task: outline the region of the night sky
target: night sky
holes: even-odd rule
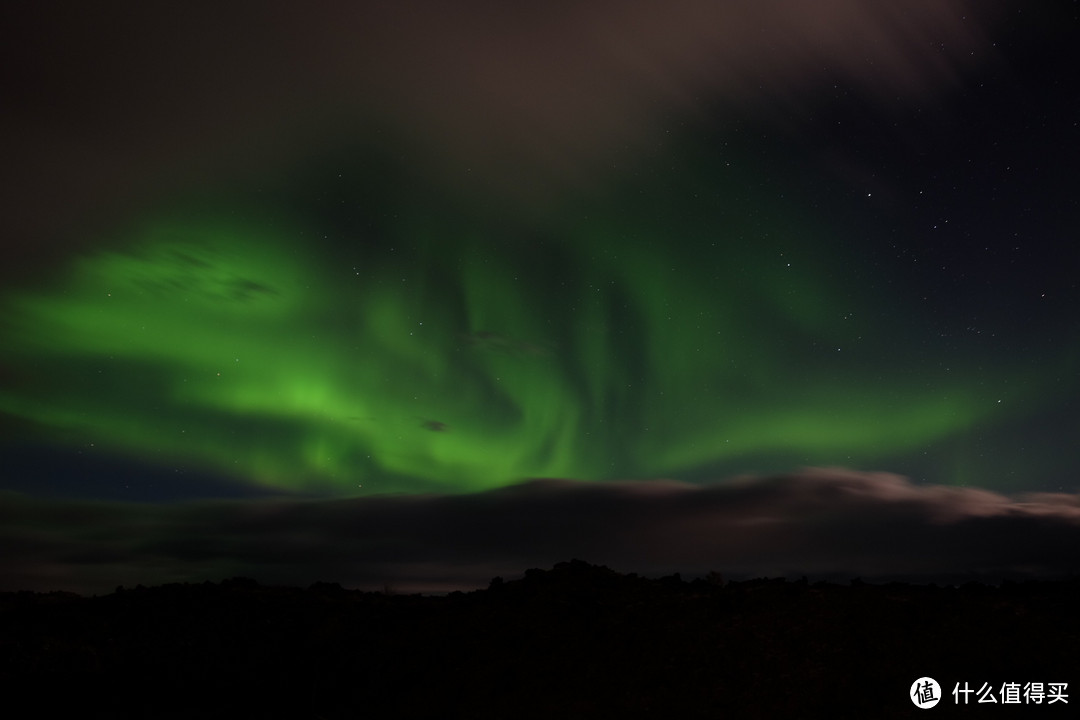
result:
[[[1055,576],[1080,570],[1080,76],[1080,6],[1075,2],[796,2],[441,2],[10,3],[0,10],[4,75],[0,282],[0,588],[107,592],[117,585],[251,576],[263,581],[432,591],[483,586],[489,578],[579,557],[626,572],[931,579]]]

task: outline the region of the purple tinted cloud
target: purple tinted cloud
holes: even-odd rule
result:
[[[0,54],[9,72],[2,129],[4,212],[11,241],[0,246],[11,262],[50,259],[58,237],[77,229],[84,240],[112,221],[195,186],[209,192],[223,184],[262,187],[288,177],[300,163],[348,148],[399,143],[401,162],[449,187],[527,202],[542,201],[566,186],[590,188],[656,148],[684,121],[720,107],[767,116],[795,131],[816,96],[839,82],[893,103],[956,87],[967,68],[996,60],[988,36],[997,12],[980,3],[921,0],[889,4],[842,0],[716,3],[706,0],[515,4],[470,0],[448,4],[431,0],[357,4],[318,0],[301,4],[280,2],[188,3],[168,7],[127,1],[92,10],[46,2],[12,6],[0,19],[13,35]]]
[[[982,489],[915,485],[901,476],[836,469],[811,469],[791,475],[743,478],[708,486],[667,481],[596,483],[542,479],[475,495],[399,495],[337,500],[276,499],[202,502],[168,505],[43,501],[11,493],[0,496],[0,553],[5,589],[69,589],[81,592],[106,592],[119,584],[189,582],[243,575],[268,583],[306,585],[319,579],[351,586],[378,590],[388,583],[405,592],[481,588],[493,575],[512,577],[531,567],[547,567],[573,556],[626,572],[695,575],[717,570],[729,577],[796,575],[937,580],[1049,577],[1077,572],[1080,559],[1080,498],[1070,494],[1002,495]]]

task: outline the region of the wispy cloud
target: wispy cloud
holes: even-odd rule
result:
[[[5,589],[69,589],[81,592],[107,592],[118,584],[192,582],[245,574],[266,583],[305,585],[320,579],[376,590],[388,583],[404,592],[480,588],[494,575],[510,576],[577,556],[624,571],[651,574],[721,572],[730,577],[798,575],[929,580],[1046,577],[1080,572],[1080,497],[1070,494],[1002,495],[982,489],[918,485],[895,475],[836,469],[810,469],[793,475],[743,478],[704,486],[666,481],[591,483],[567,480],[538,480],[473,495],[391,495],[339,500],[260,499],[159,505],[84,501],[44,501],[11,492],[0,496],[0,553]]]
[[[105,219],[192,186],[209,188],[232,182],[262,186],[288,174],[298,163],[349,148],[400,143],[400,163],[450,186],[525,202],[566,186],[592,186],[612,170],[654,150],[683,120],[716,108],[745,109],[797,126],[809,101],[838,82],[892,102],[956,86],[966,68],[993,60],[987,32],[994,19],[984,3],[922,1],[888,4],[841,0],[718,3],[705,0],[673,0],[660,7],[650,2],[547,3],[530,7],[473,0],[452,3],[415,0],[392,3],[246,3],[149,9],[141,3],[120,3],[110,12],[57,11],[46,2],[7,11],[4,24],[18,32],[2,53],[11,76],[2,128],[8,236],[20,240],[3,248],[5,254],[46,253],[57,233]]]

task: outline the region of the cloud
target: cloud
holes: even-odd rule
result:
[[[355,4],[318,0],[306,3],[187,3],[172,8],[124,1],[92,12],[45,2],[5,10],[4,24],[16,31],[0,56],[11,73],[2,125],[4,214],[9,226],[3,252],[24,261],[48,256],[57,236],[78,227],[85,237],[119,217],[193,187],[212,189],[227,183],[270,185],[292,173],[297,163],[357,147],[404,143],[394,154],[405,164],[445,185],[525,203],[568,186],[588,187],[658,147],[686,119],[717,107],[750,109],[796,124],[814,97],[838,82],[892,102],[955,87],[968,67],[993,60],[988,32],[995,19],[983,3],[916,0],[895,5],[843,0],[715,3],[710,0],[675,0],[665,3],[617,0],[523,4],[470,0],[449,4],[432,0]]]
[[[567,480],[538,480],[473,495],[391,495],[332,500],[260,499],[192,502],[173,505],[41,500],[11,492],[0,496],[0,574],[7,590],[23,589],[107,592],[117,585],[197,582],[243,574],[265,583],[305,585],[320,579],[373,590],[389,584],[404,592],[479,588],[496,575],[507,577],[576,557],[627,572],[695,575],[717,570],[729,577],[775,576],[854,577],[919,581],[1051,577],[1080,570],[1080,497],[1067,494],[1003,495],[980,489],[916,485],[896,475],[836,469],[809,469],[799,473],[769,477],[749,477],[705,486],[666,481],[591,483]]]

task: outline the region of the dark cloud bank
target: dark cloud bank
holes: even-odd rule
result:
[[[105,593],[120,585],[198,582],[240,575],[271,584],[306,585],[322,579],[365,590],[390,586],[401,592],[433,592],[484,587],[493,576],[515,577],[530,567],[546,567],[575,556],[628,573],[702,575],[715,569],[730,578],[796,576],[950,582],[1059,577],[1076,573],[1080,565],[1080,497],[1074,494],[1030,494],[1007,496],[980,489],[916,485],[897,475],[832,469],[809,469],[799,473],[701,486],[669,481],[594,483],[544,479],[473,495],[393,495],[337,500],[278,499],[192,502],[173,505],[41,500],[11,492],[0,495],[1,590],[70,590],[82,593]]]
[[[999,12],[982,3],[913,0],[894,7],[848,0],[713,3],[705,0],[673,0],[663,5],[634,1],[524,5],[465,0],[453,3],[413,0],[392,3],[268,2],[149,4],[122,0],[103,7],[65,2],[7,3],[0,12],[9,33],[0,55],[9,74],[0,142],[5,160],[0,172],[8,239],[0,238],[1,270],[50,262],[70,251],[64,243],[80,245],[139,208],[188,187],[212,188],[230,180],[263,185],[301,160],[352,147],[358,137],[382,147],[403,137],[401,153],[444,184],[528,203],[562,185],[591,187],[628,147],[651,148],[670,131],[673,120],[696,116],[719,98],[727,108],[777,107],[776,119],[799,115],[808,95],[843,78],[884,98],[916,96],[955,86],[970,66],[995,59],[986,34]]]

